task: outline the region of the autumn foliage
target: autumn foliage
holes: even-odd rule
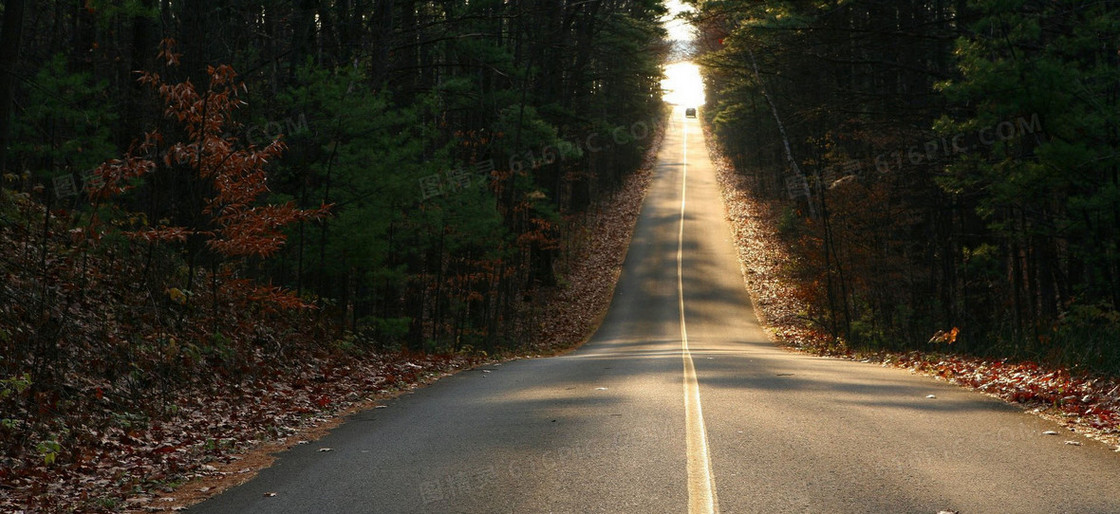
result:
[[[294,394],[302,416],[339,401],[324,383],[363,372],[392,386],[452,362],[511,351],[561,347],[576,342],[593,318],[584,291],[610,291],[602,276],[563,293],[566,272],[580,267],[588,234],[587,210],[612,194],[649,151],[651,137],[617,142],[617,131],[642,124],[652,132],[662,114],[657,89],[662,52],[659,3],[449,2],[435,10],[412,2],[334,3],[251,2],[231,11],[194,2],[88,2],[81,10],[57,1],[42,5],[51,16],[26,16],[23,42],[9,75],[23,77],[0,108],[11,113],[11,132],[1,130],[0,265],[0,485],[35,501],[32,510],[114,510],[114,501],[189,475],[184,458],[206,444],[206,423],[265,431],[277,405],[241,409],[251,390],[274,403]],[[97,487],[79,503],[64,503],[47,486],[98,474]],[[560,297],[568,303],[568,324],[545,301]],[[21,509],[0,495],[0,510]],[[176,432],[191,432],[190,440],[168,440]]]
[[[245,127],[251,90],[228,65],[209,66],[189,79],[171,42],[164,42],[153,70],[138,75],[158,114],[123,155],[105,160],[90,173],[61,173],[45,180],[35,175],[6,175],[0,194],[0,418],[0,485],[19,494],[0,498],[0,510],[30,508],[41,512],[113,511],[194,477],[216,473],[205,463],[257,442],[287,436],[302,424],[361,401],[516,347],[539,353],[567,347],[585,337],[608,300],[617,256],[640,203],[640,188],[627,190],[625,215],[557,208],[556,192],[537,184],[540,175],[556,173],[591,187],[594,177],[573,152],[566,163],[530,159],[512,171],[504,161],[433,198],[421,198],[417,180],[444,173],[453,164],[436,95],[399,108],[347,69],[300,75],[307,88],[292,87],[281,101],[333,120],[308,131],[257,141]],[[557,131],[526,107],[505,112],[506,133],[526,131],[518,149],[502,135],[470,145],[468,161],[558,143]],[[650,155],[651,140],[594,156],[602,173],[622,175],[629,155]],[[77,175],[84,195],[65,195],[58,184]],[[597,198],[589,193],[562,202],[574,206]],[[586,225],[611,227],[593,239]],[[573,273],[578,288],[556,280]],[[560,183],[570,195],[573,182]]]
[[[106,162],[96,170],[102,185],[89,190],[90,197],[96,201],[112,198],[134,187],[138,180],[153,172],[175,173],[184,171],[204,186],[209,193],[204,199],[193,226],[178,226],[162,223],[125,232],[129,237],[148,242],[186,242],[189,238],[201,241],[222,260],[220,267],[225,278],[232,279],[234,269],[251,258],[265,258],[280,250],[286,238],[281,228],[293,223],[320,219],[328,213],[327,205],[313,210],[298,209],[293,202],[276,205],[258,203],[269,192],[266,166],[280,157],[285,148],[281,139],[273,140],[266,147],[241,146],[236,138],[229,135],[234,124],[233,113],[246,103],[238,97],[238,90],[244,88],[231,67],[220,65],[206,68],[210,82],[207,90],[201,92],[189,81],[173,84],[165,83],[157,72],[143,72],[139,81],[157,91],[166,108],[164,117],[175,122],[184,139],[164,146],[165,138],[158,130],[149,132],[128,158]],[[266,300],[288,307],[306,306],[296,298],[271,287],[251,286],[242,282],[237,289],[246,292],[245,299]],[[158,55],[170,65],[177,65],[179,58],[169,41]],[[163,154],[158,161],[144,156]]]
[[[808,307],[800,314],[837,345],[865,351],[948,350],[986,357],[1018,359],[1113,375],[1120,373],[1120,256],[1117,250],[1120,210],[1117,122],[1116,49],[1098,42],[1117,36],[1118,12],[1104,3],[1068,5],[1030,0],[973,0],[968,2],[852,3],[769,3],[730,1],[701,6],[700,23],[709,91],[706,113],[714,133],[753,194],[775,208],[782,238],[795,256],[786,265],[800,283],[797,293]]]
[[[265,203],[268,165],[283,153],[284,143],[275,140],[263,148],[244,145],[229,134],[235,110],[243,106],[235,73],[228,66],[209,67],[209,84],[202,90],[190,82],[166,83],[155,73],[144,73],[140,82],[155,89],[166,107],[164,129],[147,132],[125,157],[104,162],[87,185],[89,207],[78,210],[50,210],[27,194],[6,190],[0,236],[6,249],[2,295],[23,301],[0,303],[0,399],[2,451],[0,480],[35,487],[112,462],[112,454],[87,453],[97,448],[129,449],[128,439],[162,437],[148,433],[154,422],[170,423],[186,402],[181,394],[221,384],[265,380],[270,370],[299,365],[284,359],[304,359],[330,349],[316,343],[309,305],[290,291],[255,279],[256,265],[284,246],[285,227],[297,222],[313,222],[327,215],[327,207],[309,210]],[[171,174],[197,185],[200,201],[151,223],[149,213],[132,209],[152,196],[157,179]],[[143,473],[177,473],[175,465],[153,468],[120,480],[152,480]],[[177,57],[167,45],[161,54],[172,65]],[[54,509],[49,498],[40,508]]]

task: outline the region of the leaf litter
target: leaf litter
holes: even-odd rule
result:
[[[1069,429],[1105,443],[1120,452],[1120,378],[1073,374],[1070,370],[1044,366],[1033,362],[1015,362],[951,354],[919,352],[880,352],[872,354],[857,354],[814,325],[807,313],[813,312],[806,286],[783,263],[797,261],[797,256],[778,231],[783,205],[762,199],[753,193],[752,179],[748,174],[737,173],[705,126],[710,155],[716,167],[727,217],[730,221],[743,275],[756,312],[772,341],[784,347],[818,355],[881,363],[945,380],[1025,407],[1032,413],[1059,423]]]
[[[370,408],[387,408],[378,402],[460,370],[485,364],[497,365],[496,358],[465,355],[376,354],[356,355],[328,351],[315,354],[286,355],[284,362],[270,362],[267,354],[254,355],[255,362],[243,365],[242,375],[196,377],[190,384],[160,396],[158,407],[142,397],[125,410],[119,400],[128,396],[130,383],[100,381],[76,374],[67,378],[69,388],[86,394],[81,405],[50,423],[29,427],[14,426],[27,434],[65,433],[56,450],[43,446],[54,459],[49,465],[28,438],[0,443],[0,512],[133,512],[178,511],[248,480],[273,460],[270,454],[320,438],[350,413]],[[561,285],[541,292],[533,302],[524,302],[528,355],[556,354],[577,346],[591,335],[608,307],[644,196],[650,183],[657,149],[665,130],[661,127],[640,171],[630,174],[616,191],[586,214],[565,221],[583,227],[584,236],[569,243],[559,274],[565,278]],[[69,308],[77,326],[113,326],[119,324],[113,312]],[[113,303],[114,288],[103,288],[98,296],[89,296],[90,303]],[[9,272],[6,288],[19,286],[23,277]],[[4,419],[19,419],[18,413],[4,412]]]

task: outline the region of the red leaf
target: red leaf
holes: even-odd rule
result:
[[[177,446],[166,445],[155,449],[151,452],[156,455],[161,455],[165,454],[172,453],[178,450],[180,448]]]

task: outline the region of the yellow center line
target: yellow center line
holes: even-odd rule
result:
[[[686,421],[687,469],[689,497],[689,514],[713,514],[718,512],[718,503],[712,474],[698,382],[693,360],[689,349],[685,314],[683,284],[683,243],[686,201],[687,163],[687,121],[682,121],[682,173],[680,218],[677,255],[678,298],[682,347],[684,398]]]

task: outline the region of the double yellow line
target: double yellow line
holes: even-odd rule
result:
[[[718,512],[718,503],[710,459],[697,376],[693,360],[689,348],[686,323],[683,284],[683,243],[686,206],[688,141],[687,121],[682,118],[682,169],[680,219],[678,236],[677,261],[678,297],[682,350],[684,398],[686,421],[686,434],[687,468],[690,514],[713,514]]]

